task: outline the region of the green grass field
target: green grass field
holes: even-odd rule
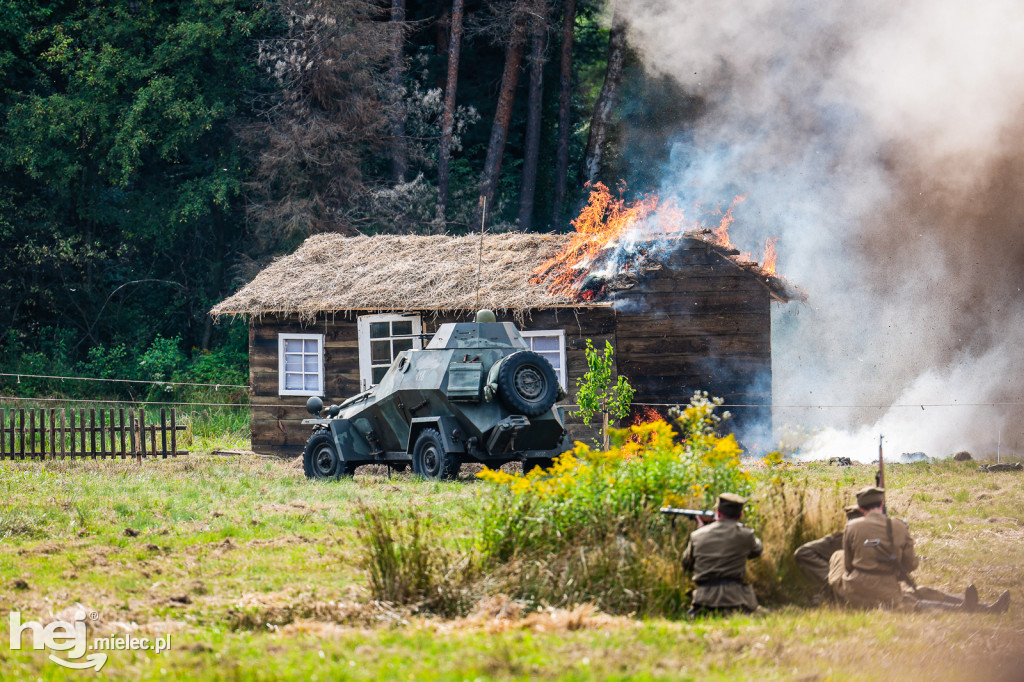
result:
[[[589,679],[1008,680],[1024,678],[1024,474],[980,474],[971,463],[892,465],[887,471],[890,509],[910,522],[922,560],[917,583],[956,592],[975,581],[984,601],[1009,588],[1014,598],[1009,614],[854,612],[794,605],[772,607],[762,614],[689,622],[604,615],[586,604],[531,609],[497,594],[483,595],[465,617],[444,619],[372,600],[360,561],[359,508],[404,506],[435,520],[431,528],[449,544],[469,543],[488,488],[468,474],[456,483],[435,483],[371,472],[338,482],[308,482],[294,463],[248,457],[221,457],[204,454],[200,453],[176,461],[0,463],[0,618],[19,610],[23,620],[69,620],[76,608],[97,614],[93,634],[128,631],[137,637],[171,636],[169,652],[113,651],[101,672],[65,670],[47,659],[47,651],[9,650],[7,622],[0,637],[0,679],[57,679],[360,680]],[[806,465],[784,474],[848,493],[872,481],[872,468]]]

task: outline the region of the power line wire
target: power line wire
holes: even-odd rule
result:
[[[24,402],[28,401],[35,402],[85,403],[102,404],[158,405],[199,406],[226,407],[251,407],[250,403],[216,403],[194,402],[154,401],[136,401],[114,400],[86,399],[54,398],[34,398],[11,396],[0,396],[0,401],[6,400]]]
[[[17,373],[6,373],[0,372],[0,376],[21,378],[53,379],[65,380],[119,383],[188,386],[223,388],[234,388],[249,389],[249,385],[218,384],[210,383],[198,383],[167,381],[116,379],[84,377],[74,377],[51,375],[40,375]]]

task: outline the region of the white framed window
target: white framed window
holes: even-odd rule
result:
[[[405,350],[422,348],[422,325],[420,316],[413,314],[383,314],[358,317],[357,323],[361,390],[367,390],[379,382],[398,354]]]
[[[324,396],[324,379],[323,362],[324,334],[279,333],[278,338],[279,344],[279,395]]]
[[[535,331],[522,331],[521,333],[529,348],[547,359],[553,367],[563,389],[567,389],[567,378],[565,340],[565,330],[537,330]]]

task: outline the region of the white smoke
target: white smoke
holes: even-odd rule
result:
[[[779,271],[807,290],[810,301],[776,308],[773,323],[775,422],[827,429],[805,447],[805,455],[869,459],[877,453],[877,435],[883,432],[894,450],[945,456],[962,449],[993,454],[999,433],[1005,446],[1024,448],[1020,406],[981,403],[1020,403],[1024,360],[1024,201],[1018,188],[1024,184],[1024,39],[1024,3],[996,0],[982,4],[945,0],[819,2],[782,0],[699,2],[692,0],[618,0],[629,18],[631,44],[650,71],[675,77],[689,92],[706,98],[707,110],[697,122],[680,130],[662,190],[685,206],[729,201],[737,193],[748,196],[736,209],[731,235],[738,248],[757,251],[767,236],[778,236]],[[821,409],[792,408],[787,405],[829,405]],[[892,406],[921,403],[926,409]]]

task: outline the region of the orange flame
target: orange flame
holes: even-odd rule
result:
[[[735,246],[731,242],[728,232],[729,228],[735,221],[733,214],[735,207],[745,200],[746,195],[740,195],[735,197],[731,206],[723,213],[720,212],[722,219],[717,227],[712,229],[713,241],[716,244],[724,248],[735,249]],[[749,256],[743,260],[749,260]]]
[[[560,252],[537,268],[529,281],[533,284],[539,284],[551,278],[548,288],[550,294],[574,295],[588,272],[588,268],[602,250],[614,245],[617,239],[652,214],[659,202],[656,197],[647,197],[630,206],[620,198],[614,198],[608,188],[599,182],[594,185],[588,203],[571,223],[575,230],[568,243]],[[595,292],[586,292],[592,298]]]
[[[764,273],[768,275],[775,276],[776,272],[777,254],[775,246],[778,238],[767,238],[765,246],[765,253],[761,268]]]
[[[535,269],[529,281],[535,285],[546,283],[548,294],[564,296],[582,302],[590,301],[602,295],[603,291],[592,289],[582,290],[587,276],[602,260],[602,255],[611,251],[627,233],[636,242],[687,236],[708,241],[732,252],[725,254],[745,267],[756,266],[749,251],[739,255],[729,236],[729,228],[735,221],[733,213],[736,206],[746,199],[746,195],[736,196],[728,210],[716,212],[721,218],[716,228],[704,229],[700,222],[688,221],[682,210],[671,201],[659,204],[658,196],[649,195],[629,205],[620,197],[616,198],[602,182],[594,183],[587,205],[571,223],[575,230],[562,250]],[[775,239],[768,239],[764,263],[757,271],[775,276]],[[638,247],[635,255],[643,259],[648,253],[644,247]],[[631,260],[616,266],[621,272],[630,269]]]
[[[635,415],[630,425],[639,425],[653,422],[664,419],[657,409],[649,406],[636,406]]]

